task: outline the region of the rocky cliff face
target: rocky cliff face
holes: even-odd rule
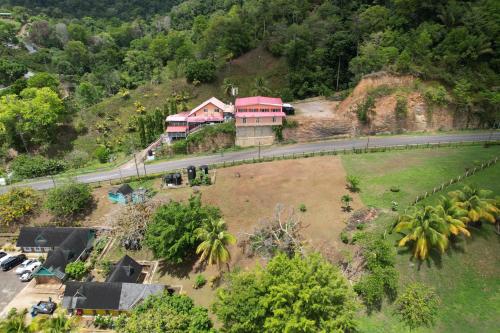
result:
[[[480,121],[475,118],[467,119],[467,115],[458,111],[455,105],[451,101],[441,106],[432,105],[426,101],[423,92],[432,84],[420,82],[412,76],[398,76],[382,72],[369,75],[362,79],[349,96],[340,102],[329,101],[323,98],[315,98],[295,103],[297,114],[289,118],[298,122],[298,127],[284,130],[284,139],[299,141],[319,140],[331,137],[365,134],[392,133],[447,130],[480,127]],[[360,121],[358,114],[361,106],[369,104],[366,121]]]

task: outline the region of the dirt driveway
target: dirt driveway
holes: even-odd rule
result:
[[[295,107],[297,116],[301,116],[315,118],[328,118],[333,117],[336,109],[340,102],[336,101],[330,101],[323,98],[311,98],[293,103],[294,108]]]

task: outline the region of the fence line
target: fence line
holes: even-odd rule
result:
[[[496,164],[498,161],[498,156],[493,159],[482,163],[479,167],[475,167],[471,170],[467,170],[464,174],[458,176],[450,179],[449,181],[445,182],[440,185],[433,188],[432,191],[427,191],[421,195],[417,196],[415,200],[408,206],[411,207],[430,196],[456,183],[460,182],[473,175],[477,172]]]
[[[269,162],[277,160],[285,160],[323,156],[362,154],[402,150],[417,149],[430,149],[448,147],[473,146],[488,144],[488,142],[482,141],[462,141],[458,142],[444,142],[417,144],[412,144],[388,146],[376,146],[360,148],[353,147],[350,149],[343,148],[339,149],[334,148],[329,150],[323,150],[307,152],[283,154],[275,154],[268,156],[254,157],[246,159],[224,161],[216,163],[208,164],[210,169],[214,169],[223,168],[246,164]],[[134,181],[140,179],[150,179],[159,177],[167,173],[179,172],[185,174],[185,168],[168,170],[152,173],[146,173],[139,178],[135,175],[92,182],[88,184],[96,184],[100,185],[109,182],[110,185]],[[490,144],[500,144],[500,141],[496,141]]]

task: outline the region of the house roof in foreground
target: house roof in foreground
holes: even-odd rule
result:
[[[127,311],[132,309],[138,304],[150,295],[161,294],[167,288],[162,285],[157,285],[130,283],[108,282],[78,282],[70,281],[66,283],[66,287],[63,298],[62,306],[67,309],[113,310]]]
[[[215,97],[213,97],[205,101],[193,109],[189,112],[188,117],[195,113],[206,106],[206,105],[211,104],[215,105],[218,108],[223,111],[227,108],[227,105]]]

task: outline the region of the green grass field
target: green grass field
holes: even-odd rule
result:
[[[443,255],[434,255],[426,262],[420,263],[411,260],[411,254],[401,248],[397,257],[396,266],[400,274],[399,284],[400,293],[409,282],[418,281],[436,289],[441,301],[440,309],[435,327],[415,330],[411,332],[498,332],[497,319],[500,315],[500,239],[494,232],[493,225],[484,225],[482,229],[472,229],[470,238],[458,241]],[[392,200],[400,202],[402,208],[420,193],[464,172],[466,168],[500,155],[500,147],[485,148],[478,147],[444,148],[433,150],[409,151],[344,156],[343,161],[348,173],[361,176],[361,197],[365,204],[388,209]],[[360,332],[410,332],[393,313],[393,306],[385,303],[381,312],[363,316],[360,321]],[[440,195],[467,184],[492,190],[500,195],[500,164],[497,164],[425,200],[422,204],[431,204],[436,202]],[[393,222],[396,215],[385,210],[376,221],[378,231],[382,230]],[[395,243],[401,236],[393,233],[387,238]],[[397,193],[389,192],[390,186],[399,186],[401,191]]]

